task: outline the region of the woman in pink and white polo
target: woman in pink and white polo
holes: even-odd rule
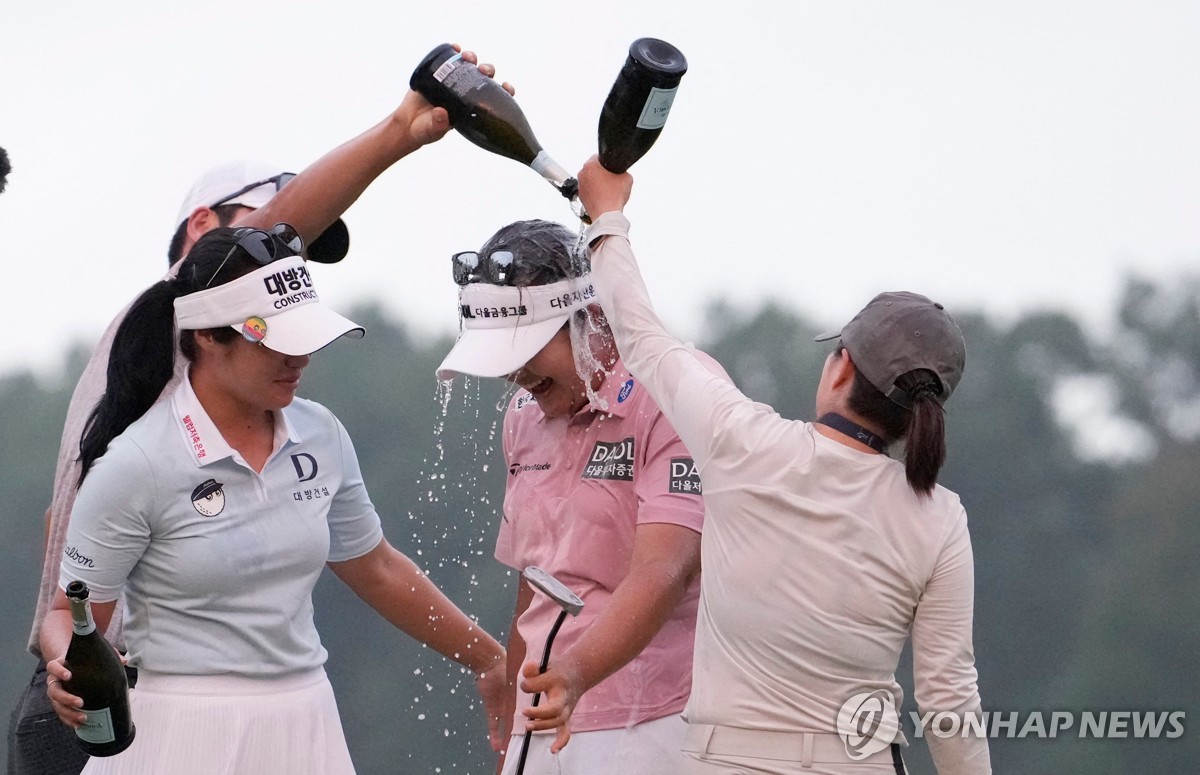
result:
[[[503,447],[508,476],[495,558],[519,571],[532,564],[548,572],[584,599],[580,614],[566,621],[555,639],[547,673],[539,675],[537,662],[560,607],[521,579],[508,649],[513,725],[503,773],[515,773],[524,733],[534,731],[525,763],[526,774],[671,773],[682,763],[680,748],[687,725],[679,717],[689,695],[700,569],[701,485],[689,454],[650,396],[624,366],[589,280],[587,255],[576,253],[577,236],[558,223],[522,220],[500,230],[479,250],[454,255],[454,275],[460,286],[461,336],[437,372],[442,380],[460,374],[504,378],[522,388],[510,400],[504,420]],[[543,692],[536,722],[528,717],[533,693]],[[716,374],[725,373],[708,355],[696,354]]]

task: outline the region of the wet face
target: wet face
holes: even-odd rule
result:
[[[522,368],[505,378],[529,391],[537,401],[539,406],[547,417],[570,417],[587,403],[585,384],[576,371],[569,328],[564,327]]]

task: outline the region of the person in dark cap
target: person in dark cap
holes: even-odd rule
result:
[[[181,261],[203,235],[217,228],[231,225],[268,228],[281,221],[293,224],[307,245],[306,259],[319,263],[334,263],[346,256],[350,236],[340,216],[384,170],[424,145],[439,140],[451,127],[446,110],[432,107],[420,94],[408,90],[399,106],[375,126],[337,146],[297,175],[265,162],[239,160],[217,165],[204,172],[190,188],[171,227],[167,278],[173,277]],[[73,393],[62,432],[50,506],[45,513],[46,540],[40,589],[27,648],[40,661],[11,714],[8,734],[10,775],[71,775],[83,768],[86,758],[74,744],[72,731],[58,723],[46,697],[46,673],[37,636],[58,587],[60,561],[80,475],[79,446],[85,421],[105,391],[110,350],[114,336],[129,307],[117,314],[101,337]],[[122,608],[118,606],[105,634],[110,642],[122,646]],[[165,398],[180,382],[184,358],[175,358],[179,367],[162,392]],[[490,76],[495,72],[491,64],[481,64],[480,70]],[[463,56],[473,62],[478,59],[468,50]]]
[[[841,330],[821,338],[838,342],[826,359],[817,389],[815,422],[786,420],[701,364],[657,319],[631,250],[628,221],[621,212],[632,191],[632,177],[608,173],[593,156],[579,174],[581,202],[594,219],[589,231],[593,282],[627,366],[650,392],[695,459],[705,496],[701,589],[691,695],[686,710],[685,773],[904,773],[898,712],[903,692],[894,677],[900,655],[911,636],[916,700],[921,712],[982,719],[972,638],[974,576],[966,513],[957,495],[936,483],[945,458],[944,405],[958,386],[965,366],[965,340],[943,305],[913,292],[879,293]],[[983,735],[943,735],[924,734],[939,773],[990,773],[989,747]],[[560,710],[553,698],[527,714],[539,725],[552,725]],[[541,675],[525,679],[525,691],[541,690]]]

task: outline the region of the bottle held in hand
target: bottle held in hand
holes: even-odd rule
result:
[[[616,174],[623,173],[647,152],[657,139],[667,119],[680,82],[687,69],[686,57],[670,43],[654,38],[639,38],[631,44],[627,58],[607,96],[600,115],[598,131],[598,160],[605,169]]]
[[[410,87],[422,95],[432,104],[447,110],[453,127],[469,141],[491,152],[530,166],[570,199],[574,197],[578,187],[577,181],[542,148],[516,100],[495,80],[484,75],[449,44],[442,44],[431,51],[415,69],[410,79]]]
[[[88,718],[76,732],[78,745],[91,756],[111,756],[125,750],[134,739],[135,731],[130,710],[128,681],[124,667],[117,653],[97,629],[92,615],[87,585],[80,581],[72,581],[67,585],[66,594],[73,620],[73,633],[64,662],[71,673],[71,679],[62,683],[65,690],[83,699],[83,711]]]

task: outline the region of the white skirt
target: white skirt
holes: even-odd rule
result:
[[[83,771],[87,775],[354,775],[354,768],[347,748],[332,688],[322,667],[281,678],[252,678],[226,675],[206,676],[180,676],[140,670],[136,688],[131,691],[131,709],[137,735],[128,749],[112,757],[91,757]]]

